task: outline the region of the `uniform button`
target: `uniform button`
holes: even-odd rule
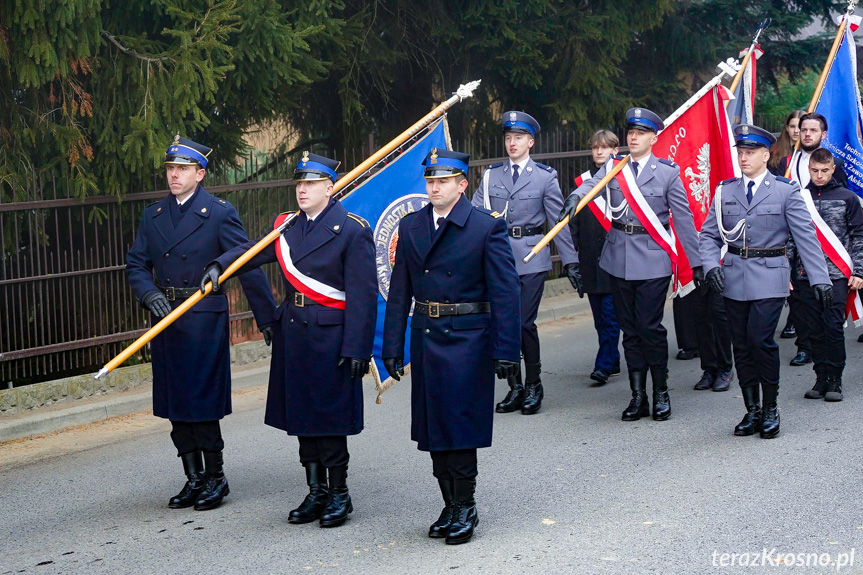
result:
[[[425,271],[424,269],[424,274],[427,275],[430,273],[428,269],[426,269]]]
[[[509,221],[510,223],[514,223],[512,222],[515,220],[511,219]]]
[[[510,208],[509,212],[510,210],[510,212],[514,212],[514,208]]]
[[[168,258],[170,254],[169,253],[165,253],[164,256],[166,258]]]
[[[170,284],[171,282],[170,278],[166,279],[166,284]]]
[[[447,329],[448,330],[444,330],[444,334],[447,335],[449,335],[450,331]]]
[[[307,326],[308,325],[308,321],[303,320],[305,321],[302,322],[304,326]]]
[[[447,276],[450,277],[452,276],[452,272],[447,272]]]
[[[188,284],[188,280],[183,280],[183,284],[185,285]]]
[[[751,228],[752,227],[751,224],[747,224],[747,228]]]
[[[425,329],[424,332],[425,334],[429,334],[430,332],[430,330],[429,329]]]
[[[448,304],[450,303],[450,300],[445,300],[445,303]]]
[[[293,324],[294,323],[294,319],[290,319],[289,323]]]
[[[184,260],[188,259],[187,258],[187,256],[185,255],[181,255],[181,259]]]

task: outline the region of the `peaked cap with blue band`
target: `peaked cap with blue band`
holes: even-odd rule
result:
[[[630,108],[626,113],[626,119],[627,129],[636,128],[647,130],[657,133],[664,128],[664,124],[661,118],[656,114],[651,111],[644,108],[637,108]]]
[[[211,148],[202,145],[177,135],[167,150],[164,159],[164,164],[189,165],[199,164],[202,168],[206,168],[208,163],[208,155],[212,152]]]
[[[776,142],[776,138],[768,131],[756,126],[748,124],[741,124],[734,127],[733,131],[735,135],[736,146],[742,148],[751,148],[764,147],[768,148]]]
[[[512,132],[527,133],[534,137],[540,132],[540,125],[533,117],[526,113],[515,111],[508,111],[503,114],[502,119],[502,132]]]
[[[336,171],[340,165],[340,161],[333,160],[316,154],[311,154],[306,151],[300,161],[294,172],[294,179],[310,181],[330,179],[334,184],[337,180],[338,176]]]
[[[432,179],[452,177],[460,174],[466,176],[468,172],[468,166],[470,158],[469,154],[437,148],[432,148],[421,164],[425,167],[424,174],[424,178],[428,179]]]

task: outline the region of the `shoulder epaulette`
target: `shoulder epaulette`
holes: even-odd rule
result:
[[[363,218],[357,215],[352,213],[348,213],[347,216],[348,217],[359,223],[362,227],[370,227],[369,223]]]
[[[483,214],[488,215],[494,218],[499,218],[504,215],[496,211],[491,211],[482,207],[478,206],[472,206],[475,210]]]
[[[148,208],[152,207],[158,204],[162,200],[159,200],[157,201],[147,205],[145,209]]]
[[[498,162],[487,166],[486,170],[487,169],[493,169],[504,165],[504,162]]]
[[[720,184],[724,184],[734,182],[738,180],[740,178],[736,177],[734,177],[722,181]]]
[[[794,183],[793,180],[786,178],[783,176],[776,176],[776,180],[780,182],[791,184]]]
[[[664,164],[675,168],[679,166],[674,162],[670,160],[663,158],[656,158],[659,162]]]
[[[553,168],[547,165],[537,162],[535,162],[535,163],[537,167],[546,171],[550,173],[551,173],[555,170]]]

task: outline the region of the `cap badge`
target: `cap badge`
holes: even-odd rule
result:
[[[635,118],[641,118],[642,116],[642,109],[638,108],[636,108],[633,114]]]
[[[304,151],[303,154],[301,161],[304,162],[304,163],[309,161],[310,160],[308,151]]]
[[[748,135],[749,133],[749,126],[747,125],[742,125],[741,128],[741,133],[745,135]]]
[[[436,164],[437,162],[438,155],[437,154],[437,148],[432,148],[431,150],[430,159],[430,163],[432,164]]]
[[[509,114],[509,118],[511,122],[513,122],[517,121],[517,116],[516,112],[512,112]]]
[[[172,142],[172,145],[177,145],[179,144],[179,140],[180,138],[179,134],[180,133],[176,134]]]

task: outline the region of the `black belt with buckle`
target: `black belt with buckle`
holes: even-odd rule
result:
[[[612,221],[612,227],[619,230],[624,231],[627,235],[638,234],[646,234],[650,232],[644,227],[639,225],[627,224],[623,224],[616,221]]]
[[[509,233],[510,237],[518,239],[524,237],[544,234],[544,228],[540,227],[534,228],[530,228],[519,226],[514,226],[509,229]]]
[[[490,313],[490,302],[466,303],[462,303],[450,304],[434,302],[416,302],[415,307],[415,312],[434,318],[442,316],[462,315],[486,313]]]
[[[786,256],[786,247],[784,246],[776,248],[760,248],[740,247],[729,245],[727,251],[732,254],[737,255],[744,259],[756,257],[771,257]]]
[[[294,306],[299,307],[305,307],[311,305],[324,305],[313,300],[306,296],[302,293],[298,292],[293,292],[293,294],[288,294],[288,298],[292,298],[292,302]]]
[[[168,301],[173,301],[187,299],[195,294],[195,293],[201,291],[197,288],[178,288],[157,286],[160,291],[165,294]]]

